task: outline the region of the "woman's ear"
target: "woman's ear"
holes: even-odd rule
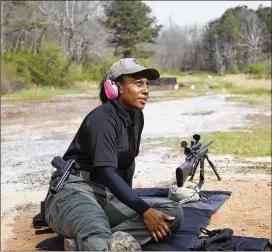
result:
[[[119,82],[116,82],[116,85],[118,89],[120,95],[121,94],[122,94],[123,89],[123,85]]]

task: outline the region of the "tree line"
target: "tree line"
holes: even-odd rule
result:
[[[244,71],[252,64],[267,61],[271,56],[271,8],[261,6],[255,11],[243,6],[229,9],[220,17],[201,27],[195,25],[187,26],[179,26],[170,21],[168,26],[164,27],[157,23],[156,17],[152,16],[152,9],[140,0],[130,1],[1,1],[1,48],[2,70],[6,78],[16,75],[28,82],[34,84],[67,86],[70,82],[86,78],[96,80],[103,78],[106,70],[115,60],[121,57],[138,57],[146,64],[151,63],[164,71],[207,71],[221,73]]]
[[[165,70],[177,69],[181,71],[199,71],[203,70],[222,74],[237,71],[245,71],[249,65],[258,62],[270,62],[271,58],[271,36],[272,32],[271,25],[271,8],[261,6],[255,11],[250,9],[246,6],[227,9],[222,16],[201,27],[195,25],[189,26],[178,26],[171,23],[167,29],[163,30],[158,39],[155,60],[159,64],[163,66]]]

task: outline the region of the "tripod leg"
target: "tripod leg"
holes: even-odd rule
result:
[[[191,173],[191,177],[190,177],[189,181],[192,181],[195,174],[197,168],[200,161],[201,160],[198,160],[193,169]]]
[[[216,168],[212,162],[212,160],[211,162],[207,155],[205,155],[205,157],[207,160],[209,164],[213,170],[215,174],[216,175],[218,180],[220,181],[221,179],[220,175],[218,173]]]

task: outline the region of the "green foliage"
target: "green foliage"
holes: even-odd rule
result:
[[[102,25],[103,24],[112,31],[112,35],[109,42],[116,47],[116,55],[122,55],[125,57],[131,56],[137,52],[136,46],[141,43],[155,43],[155,39],[157,38],[158,34],[162,27],[161,25],[155,25],[156,18],[150,16],[151,8],[144,3],[138,0],[132,1],[113,1],[105,2],[104,7],[104,12],[106,16],[106,21],[102,21]]]
[[[227,10],[221,19],[220,28],[221,32],[220,30],[221,35],[226,41],[239,39],[241,36],[240,26],[240,22],[234,14],[234,10],[232,9],[228,9],[230,10]]]
[[[232,74],[237,74],[241,73],[241,72],[238,66],[236,65],[234,65],[231,71]]]
[[[232,82],[224,81],[220,81],[220,85],[226,89],[231,89],[233,86]]]
[[[47,87],[51,87],[72,88],[77,82],[92,81],[99,82],[105,77],[106,73],[112,64],[119,60],[120,58],[112,56],[105,59],[95,55],[85,56],[81,65],[74,63],[71,64],[67,73],[65,71],[68,64],[68,59],[62,56],[62,52],[60,48],[53,45],[47,45],[36,54],[30,53],[23,50],[19,50],[14,55],[11,51],[6,50],[3,56],[3,63],[1,66],[4,82],[1,94],[11,93],[25,88],[30,89],[34,86],[38,86],[42,88]],[[144,66],[149,66],[149,59],[143,58],[138,58]]]
[[[24,20],[25,21],[20,21],[20,26],[22,26],[26,29],[29,30],[37,28],[38,29],[47,28],[48,26],[48,24],[45,24],[37,22],[28,21]]]
[[[3,60],[1,65],[1,81],[2,79],[13,80],[19,80],[24,81],[24,78],[21,77],[17,75],[17,72],[15,67],[14,66],[13,62],[10,62],[4,61],[4,59],[1,60]]]
[[[256,11],[250,9],[246,6],[237,6],[239,7],[227,9],[221,17],[209,22],[203,35],[203,45],[206,58],[206,69],[215,72],[224,72],[236,74],[243,70],[244,66],[259,59],[265,58],[265,53],[269,53],[271,50],[271,38],[266,34],[269,29],[271,33],[271,7],[260,8]],[[254,36],[252,38],[258,45],[252,45],[246,49],[242,45],[247,44],[246,38],[251,36]],[[238,52],[232,57],[226,57],[228,49]],[[255,47],[259,47],[263,50],[256,55],[253,53]],[[257,41],[255,36],[260,36],[261,40]],[[267,28],[267,30],[262,26],[264,23]],[[253,23],[256,27],[252,30]],[[256,31],[262,31],[260,35]],[[253,69],[258,71],[262,69]]]
[[[10,51],[6,51],[3,56],[3,64],[12,64],[17,76],[23,78],[28,86],[30,86],[34,84],[42,86],[52,86],[57,85],[61,82],[62,74],[63,70],[66,65],[66,60],[60,57],[61,52],[60,48],[51,46],[51,47],[40,51],[39,53],[35,54],[22,50],[20,50],[15,54],[11,53]]]
[[[144,67],[149,67],[150,65],[150,61],[148,57],[147,59],[145,58],[138,57],[138,59],[142,64]]]
[[[103,72],[102,74],[101,68],[102,67],[93,65],[90,69],[89,72],[88,79],[99,81],[101,81],[103,78]]]
[[[182,72],[178,69],[172,69],[166,73],[169,73],[167,74],[178,75],[182,75]]]
[[[25,79],[17,75],[16,71],[12,63],[7,63],[5,64],[1,64],[1,95],[11,93],[22,89],[26,87],[26,84]]]
[[[88,64],[85,61],[84,68],[84,72],[82,73],[84,76],[84,78],[86,78],[90,80],[100,81],[105,78],[107,72],[110,67],[116,62],[120,60],[120,57],[110,56],[106,59],[97,57],[94,59],[89,59]],[[149,65],[149,59],[138,57],[137,57],[140,62],[146,67],[150,66]]]
[[[82,66],[78,65],[74,63],[70,66],[69,70],[70,71],[66,74],[64,79],[63,80],[65,84],[63,85],[67,87],[72,87],[75,82],[78,81],[84,81],[86,77],[86,75],[83,71]]]
[[[271,7],[262,7],[262,6],[261,4],[256,12],[258,15],[261,21],[266,24],[267,27],[271,34],[272,32],[272,20],[271,11]]]
[[[104,78],[105,72],[117,59],[109,58],[107,61],[98,57],[95,62],[91,62],[80,65],[73,63],[71,64],[67,73],[65,71],[68,64],[68,59],[62,56],[62,52],[60,48],[55,46],[50,45],[50,46],[45,47],[36,54],[30,53],[26,51],[20,50],[15,54],[8,50],[7,49],[3,56],[3,63],[1,67],[4,79],[8,80],[9,86],[13,83],[18,83],[18,79],[25,84],[20,88],[30,88],[34,85],[42,87],[72,87],[77,82],[88,80],[91,81],[99,81]],[[16,91],[18,88],[9,87],[4,90]]]
[[[111,56],[113,55],[109,56],[108,58],[104,59],[103,60],[100,64],[100,65],[102,76],[100,77],[105,78],[107,72],[112,65],[119,60],[120,60],[120,58],[115,56]]]
[[[138,59],[147,59],[147,60],[151,58],[154,54],[154,52],[139,51],[135,51],[134,56]]]
[[[250,74],[259,75],[263,76],[261,75],[266,75],[271,74],[271,65],[269,68],[269,64],[268,64],[264,62],[254,62],[256,63],[249,64],[249,65],[245,67],[245,72],[249,73]]]

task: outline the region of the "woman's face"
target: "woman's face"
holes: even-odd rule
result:
[[[144,108],[148,98],[149,94],[149,84],[148,80],[144,77],[136,74],[136,75],[131,76],[125,75],[123,77],[123,82],[119,83],[119,87],[120,93],[119,98],[118,98],[123,107],[127,109],[138,109],[142,110]]]

